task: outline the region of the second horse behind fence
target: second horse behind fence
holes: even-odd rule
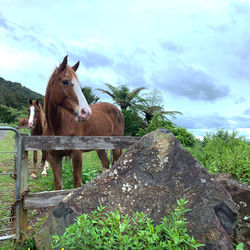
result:
[[[38,100],[29,100],[29,110],[28,108],[29,114],[28,125],[31,130],[31,135],[41,135],[43,134],[43,130],[46,122],[44,113],[42,108],[41,105]],[[41,175],[46,177],[47,173],[47,170],[49,167],[47,160],[47,153],[46,151],[42,151],[42,157],[40,165],[41,169],[42,167],[42,171]],[[31,175],[32,179],[37,177],[37,151],[33,151],[33,170]]]

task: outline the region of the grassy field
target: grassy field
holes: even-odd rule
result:
[[[14,159],[15,153],[0,153],[0,190],[8,190],[4,192],[0,192],[0,235],[3,235],[3,231],[6,227],[10,227],[9,219],[1,220],[10,216],[10,208],[5,208],[13,203],[14,199],[15,191],[10,191],[15,189],[15,182],[13,178],[8,173],[14,173]],[[32,172],[33,156],[33,152],[29,152],[28,157],[28,169],[29,173],[28,178],[28,186],[32,193],[48,190],[54,190],[53,174],[51,168],[47,171],[48,173],[47,177],[42,177],[41,174],[42,169],[38,168],[40,161],[41,157],[41,153],[39,150],[38,154],[37,175],[37,179],[32,179],[30,176]],[[85,183],[93,178],[102,170],[101,163],[97,155],[96,151],[92,151],[83,154],[83,171],[82,173],[83,183]],[[15,133],[10,131],[4,137],[0,142],[0,152],[15,152]],[[73,176],[72,163],[63,161],[63,180],[64,189],[69,189],[73,188]],[[28,217],[32,222],[29,223],[28,230],[30,236],[35,229],[39,227],[43,222],[47,218],[37,216],[37,211],[28,211]],[[5,249],[11,249],[11,240],[8,241],[0,241],[0,250]],[[23,132],[28,132],[26,131],[20,131]]]
[[[14,178],[10,177],[9,173],[14,173],[14,153],[0,153],[0,190],[7,190],[5,191],[0,193],[0,235],[5,235],[3,234],[7,232],[1,231],[6,228],[10,228],[11,226],[8,217],[10,217],[10,209],[5,207],[9,207],[13,201],[15,192],[9,190],[11,190],[15,189],[15,183]],[[5,136],[3,140],[0,141],[0,152],[9,152],[14,151],[14,134],[15,133],[11,132]],[[9,241],[3,241],[5,242],[0,242],[0,249],[9,249]]]

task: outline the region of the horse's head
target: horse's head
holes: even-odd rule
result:
[[[40,118],[41,107],[38,100],[32,101],[30,98],[29,102],[29,106],[30,105],[28,109],[29,114],[28,125],[31,128],[33,128],[37,123]]]
[[[54,105],[59,106],[64,109],[71,113],[75,115],[75,121],[79,122],[82,121],[86,121],[89,119],[92,112],[81,89],[81,86],[76,73],[75,73],[79,66],[79,61],[73,66],[71,67],[67,65],[67,57],[66,55],[63,61],[58,68],[56,68],[49,81],[48,87],[47,88],[47,92],[49,92],[48,98],[45,102],[49,102],[48,101]],[[48,90],[49,87],[49,91]]]

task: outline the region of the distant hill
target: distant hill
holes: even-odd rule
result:
[[[3,105],[17,109],[19,109],[23,107],[28,107],[28,103],[29,99],[38,99],[42,104],[43,100],[43,96],[21,85],[20,83],[8,81],[0,77],[0,104]]]
[[[20,83],[8,81],[0,77],[0,123],[7,123],[9,124],[18,122],[18,118],[26,118],[28,117],[28,113],[27,109],[29,104],[29,99],[33,99],[31,100],[38,99],[42,105],[43,103],[43,96],[21,85]]]

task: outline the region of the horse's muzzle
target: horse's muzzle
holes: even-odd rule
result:
[[[28,124],[29,128],[33,128],[34,127],[34,123],[32,122],[28,122]]]
[[[83,108],[82,107],[80,114],[78,112],[74,112],[75,118],[76,121],[79,122],[88,121],[90,117],[92,112],[91,109]]]

